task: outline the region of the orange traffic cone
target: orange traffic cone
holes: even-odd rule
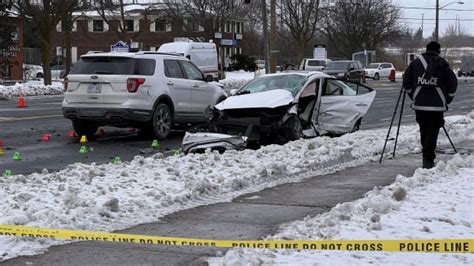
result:
[[[396,71],[393,69],[392,69],[389,76],[389,80],[393,82],[397,81],[396,80]]]
[[[52,134],[46,133],[45,133],[42,138],[43,141],[46,142],[50,141],[52,136],[50,135]]]
[[[22,96],[21,95],[18,101],[18,108],[23,108],[27,107],[25,98]]]

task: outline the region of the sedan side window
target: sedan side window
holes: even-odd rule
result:
[[[171,78],[178,78],[183,79],[184,77],[184,75],[180,66],[177,60],[164,60],[165,70],[165,76]]]
[[[347,84],[342,81],[338,80],[337,80],[330,79],[326,80],[325,85],[323,91],[323,95],[330,96],[344,95],[345,96],[352,96],[357,95],[357,93],[356,88],[353,88]]]
[[[186,61],[180,61],[182,65],[188,79],[197,80],[204,80],[202,72],[193,65],[190,63]]]

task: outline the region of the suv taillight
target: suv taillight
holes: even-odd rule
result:
[[[63,85],[63,87],[64,91],[67,91],[68,87],[68,78],[64,78]]]
[[[146,79],[140,78],[128,78],[127,81],[127,90],[130,92],[136,92],[138,89],[140,85],[144,84],[145,80]]]

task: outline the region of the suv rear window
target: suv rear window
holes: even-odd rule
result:
[[[151,59],[137,59],[126,57],[107,57],[103,56],[101,57],[85,57],[75,64],[70,74],[82,74],[119,75],[153,75],[155,71],[155,60]]]

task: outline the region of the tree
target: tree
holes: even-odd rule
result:
[[[397,35],[401,32],[400,15],[400,9],[392,4],[390,0],[368,0],[364,1],[358,1],[355,3],[351,1],[338,1],[325,12],[325,18],[322,24],[322,33],[326,36],[329,43],[336,52],[338,56],[343,56],[347,58],[351,58],[352,54],[363,49],[374,50],[382,43]]]
[[[127,37],[130,33],[127,29],[126,23],[129,18],[129,13],[138,11],[130,8],[136,1],[122,0],[95,0],[91,5],[94,10],[98,12],[103,21],[108,24],[110,30],[116,32],[119,40],[127,41]],[[147,14],[149,9],[153,8],[153,4],[149,4],[148,7],[139,10],[142,14],[144,16],[145,24],[149,24],[150,23],[147,18]],[[142,31],[141,27],[138,31]],[[137,36],[137,35],[131,37],[133,38]]]
[[[52,55],[52,38],[53,32],[61,17],[63,5],[62,6],[63,0],[43,0],[38,3],[37,1],[23,0],[24,1],[19,1],[15,4],[20,13],[25,21],[29,21],[29,23],[41,42],[40,46],[44,77],[44,85],[51,85],[51,68],[50,63]]]
[[[201,36],[207,40],[214,38],[214,33],[222,31],[226,23],[229,19],[241,17],[248,12],[247,5],[243,5],[243,1],[237,0],[225,0],[221,1],[207,0],[189,0],[187,1],[165,1],[165,11],[167,16],[174,25],[182,25],[184,30],[189,32],[200,31],[199,36],[193,38],[198,41]],[[183,23],[185,19],[187,23]]]
[[[9,55],[9,50],[15,43],[13,39],[17,29],[15,20],[12,17],[11,11],[12,4],[8,2],[0,2],[0,73],[4,73],[9,66],[10,62],[8,59]],[[0,78],[4,76],[3,74],[0,74]]]
[[[66,54],[65,57],[66,61],[65,62],[66,75],[68,74],[71,68],[72,64],[72,55],[71,32],[73,31],[74,21],[80,17],[74,14],[85,10],[88,7],[80,0],[63,0],[63,7],[61,15],[61,30],[64,31],[64,46]]]
[[[319,18],[320,4],[319,0],[296,1],[292,0],[281,0],[279,4],[281,12],[280,16],[282,24],[289,32],[292,38],[287,40],[296,47],[298,59],[299,62],[304,56],[306,47],[313,39],[318,28],[317,26]],[[281,31],[280,33],[282,36],[285,31]]]

